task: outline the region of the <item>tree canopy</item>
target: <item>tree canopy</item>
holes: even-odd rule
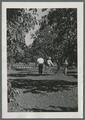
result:
[[[72,64],[73,62],[77,63],[77,10],[75,9],[51,9],[49,13],[45,18],[41,24],[41,26],[39,30],[36,34],[37,34],[37,38],[34,41],[31,49],[37,52],[33,52],[35,57],[35,55],[38,55],[42,54],[42,56],[46,58],[46,57],[51,56],[54,61],[56,62],[57,60],[62,64],[67,57],[69,61],[69,64]]]
[[[58,8],[54,9],[50,9],[49,13],[46,15],[42,16],[41,20],[39,22],[39,28],[36,32],[34,36],[31,37],[34,39],[32,45],[28,46],[26,46],[25,41],[25,33],[30,31],[30,29],[34,29],[34,26],[37,25],[37,21],[35,15],[36,13],[37,15],[37,9],[29,9],[29,11],[33,11],[33,15],[29,13],[26,12],[25,9],[7,9],[7,43],[8,59],[9,63],[12,58],[17,62],[23,60],[23,62],[32,61],[36,61],[37,57],[41,56],[47,59],[48,56],[51,56],[53,60],[53,61],[57,62],[58,60],[61,65],[67,57],[68,61],[69,59],[69,64],[71,64],[74,62],[76,65],[77,63],[77,9],[73,8]],[[42,12],[46,11],[48,9],[42,9]]]
[[[26,12],[25,9],[7,9],[7,53],[8,51],[7,57],[8,57],[7,59],[9,63],[14,61],[17,62],[21,61],[21,63],[25,56],[25,50],[26,52],[28,48],[27,47],[25,43],[25,37],[26,33],[27,33],[31,30],[29,29],[33,29],[33,28],[36,23],[36,18],[34,18],[31,14]]]

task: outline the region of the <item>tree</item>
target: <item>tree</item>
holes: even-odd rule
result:
[[[74,61],[77,65],[77,9],[73,8],[75,9],[67,8],[69,9],[62,8],[64,9],[51,9],[48,15],[44,17],[41,23],[41,25],[40,29],[36,32],[36,36],[37,36],[34,41],[31,49],[34,51],[36,51],[36,53],[33,52],[32,54],[35,56],[34,54],[36,54],[38,56],[40,54],[42,54],[43,57],[51,56],[53,60],[57,61],[57,60],[62,64],[67,57],[69,61],[70,66]]]
[[[26,33],[30,31],[30,29],[33,29],[36,23],[36,18],[35,18],[30,14],[32,13],[27,13],[25,9],[7,9],[7,57],[8,63],[14,62],[18,62],[23,60],[25,56],[25,51],[27,48],[25,42],[25,37]]]
[[[63,53],[61,55],[61,59],[62,59],[61,61],[67,57],[68,57],[70,65],[71,64],[72,64],[74,60],[75,64],[77,59],[76,57],[78,56],[75,57],[76,54],[77,56],[77,51],[76,49],[75,53],[74,51],[75,47],[77,49],[77,15],[77,9],[57,9],[55,10],[50,12],[50,14],[48,16],[49,24],[54,27],[54,31],[57,35],[57,37],[54,41],[56,46],[56,44],[58,44],[58,48],[60,48],[59,53]]]

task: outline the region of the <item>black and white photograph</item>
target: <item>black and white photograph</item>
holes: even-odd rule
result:
[[[82,111],[83,109],[82,104],[83,106],[83,97],[82,99],[83,91],[83,33],[83,2],[77,3],[54,3],[33,3],[29,2],[21,3],[14,2],[14,3],[9,2],[9,3],[4,2],[2,8],[2,16],[3,14],[2,23],[3,23],[2,28],[2,70],[2,103],[3,117],[16,118],[46,118],[51,118],[51,114],[55,118],[59,118],[64,116],[68,118],[72,116],[76,118],[78,117],[82,117],[83,113]]]

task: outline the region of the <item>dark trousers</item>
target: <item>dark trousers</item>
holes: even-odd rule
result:
[[[39,64],[39,74],[42,74],[43,70],[43,64]]]

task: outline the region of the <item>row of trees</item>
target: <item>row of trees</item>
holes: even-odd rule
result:
[[[37,56],[41,55],[46,58],[49,56],[51,56],[53,60],[53,61],[57,62],[58,60],[61,65],[63,63],[65,59],[68,59],[70,65],[72,65],[73,61],[76,65],[77,63],[77,10],[75,9],[51,9],[48,15],[44,17],[44,20],[42,21],[40,29],[36,33],[37,38],[35,38],[34,42],[33,42],[31,50],[33,55],[34,56],[38,55]]]
[[[36,61],[36,59],[40,56],[44,57],[46,60],[48,56],[51,56],[53,60],[53,61],[57,62],[58,60],[61,65],[67,57],[69,61],[69,64],[72,64],[74,61],[77,65],[77,9],[67,9],[63,8],[65,9],[50,9],[50,12],[46,15],[42,17],[41,21],[38,21],[36,20],[35,14],[37,14],[37,9],[29,9],[29,11],[33,11],[34,16],[31,14],[25,11],[25,9],[7,9],[7,45],[8,59],[7,59],[9,63],[14,62],[24,62],[26,63],[30,61]],[[32,45],[31,46],[26,46],[25,41],[25,37],[26,33],[30,31],[30,29],[34,29],[34,26],[38,24],[38,22],[39,22],[40,27],[36,32],[34,36],[32,36],[34,40]],[[42,9],[42,12],[46,11],[48,9]]]
[[[26,33],[27,33],[31,30],[29,29],[33,29],[36,23],[36,18],[34,18],[31,14],[26,12],[25,9],[7,9],[7,57],[8,63],[15,62],[21,62],[19,61],[23,62],[25,57],[26,57],[25,54],[25,52],[28,52],[28,48],[25,43],[25,37]]]

